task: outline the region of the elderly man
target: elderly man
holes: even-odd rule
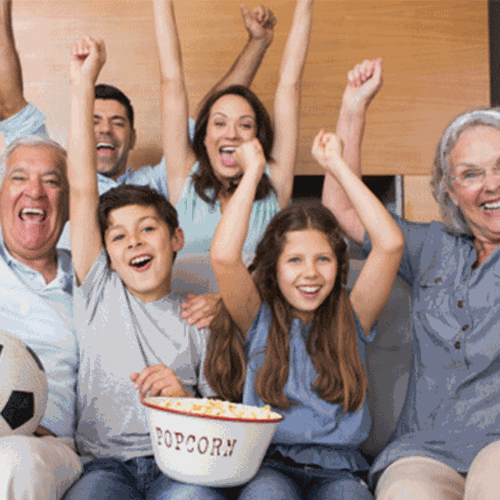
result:
[[[6,150],[0,160],[2,179],[0,190],[0,217],[1,229],[0,252],[0,306],[1,328],[25,341],[38,355],[45,367],[49,386],[49,395],[47,409],[35,436],[16,436],[0,438],[0,499],[29,499],[58,500],[82,471],[80,460],[74,449],[73,438],[75,423],[75,389],[77,365],[77,352],[73,327],[72,294],[72,267],[69,252],[55,249],[68,215],[68,185],[66,173],[66,153],[57,143],[43,136],[26,136],[12,143]]]

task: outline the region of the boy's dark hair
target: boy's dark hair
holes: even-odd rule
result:
[[[105,233],[109,225],[109,215],[111,211],[120,208],[131,205],[138,205],[148,207],[152,207],[156,210],[158,217],[166,223],[172,236],[179,225],[177,211],[167,199],[155,190],[147,186],[129,185],[122,185],[107,191],[99,197],[98,219],[103,245]]]
[[[126,108],[126,113],[132,129],[134,127],[134,111],[130,100],[122,91],[115,87],[107,84],[100,84],[95,86],[95,99],[115,100],[121,104]]]

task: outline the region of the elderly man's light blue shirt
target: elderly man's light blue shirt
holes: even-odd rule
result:
[[[451,235],[442,223],[416,224],[395,218],[406,239],[405,253],[400,268],[400,274],[413,288],[413,303],[412,316],[414,332],[413,367],[410,377],[408,392],[393,440],[374,462],[371,473],[373,479],[391,463],[404,457],[421,456],[441,461],[459,472],[467,472],[472,461],[479,451],[487,445],[500,439],[500,247],[496,249],[482,265],[475,266],[477,254],[473,239]],[[365,239],[365,249],[369,250],[369,240]]]
[[[36,352],[43,364],[47,375],[49,390],[47,409],[40,425],[61,437],[74,437],[75,422],[76,377],[78,360],[75,334],[73,324],[72,267],[69,252],[62,250],[58,252],[58,266],[56,278],[47,285],[41,274],[13,258],[0,237],[0,305],[1,329],[23,340]]]

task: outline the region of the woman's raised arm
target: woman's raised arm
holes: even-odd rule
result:
[[[294,170],[297,154],[299,134],[299,124],[301,89],[301,81],[307,53],[311,30],[314,0],[297,0],[292,26],[286,44],[281,64],[279,81],[275,97],[274,110],[274,124],[275,140],[272,152],[273,162],[270,167],[272,183],[277,192],[279,204],[282,209],[288,204],[292,194]]]
[[[337,124],[336,134],[343,143],[343,159],[354,173],[361,178],[361,150],[367,112],[370,104],[379,91],[382,85],[382,59],[366,60],[354,67],[348,74],[348,80],[343,96]],[[342,228],[353,241],[361,244],[365,233],[365,229],[357,213],[342,188],[333,176],[326,171],[322,196],[323,203],[334,214]]]
[[[189,108],[183,72],[180,44],[175,19],[173,0],[154,0],[154,11],[157,43],[160,62],[161,104],[162,140],[163,151],[167,168],[166,174],[168,183],[169,199],[172,205],[176,205],[195,159],[188,132],[188,120]]]
[[[394,220],[374,194],[366,187],[361,179],[354,173],[350,169],[341,157],[341,144],[339,139],[333,134],[320,131],[314,141],[312,152],[317,161],[340,184],[369,235],[372,243],[372,249],[358,278],[352,290],[350,297],[353,308],[356,313],[365,332],[369,332],[386,304],[392,290],[404,249],[404,237]]]

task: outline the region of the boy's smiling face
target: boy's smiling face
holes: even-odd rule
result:
[[[175,252],[181,250],[184,243],[183,231],[178,227],[172,234],[166,222],[158,216],[157,210],[153,206],[131,205],[112,210],[109,214],[109,225],[105,235],[105,245],[110,261],[110,266],[121,278],[130,292],[144,302],[153,302],[169,294],[171,290],[171,272]]]

